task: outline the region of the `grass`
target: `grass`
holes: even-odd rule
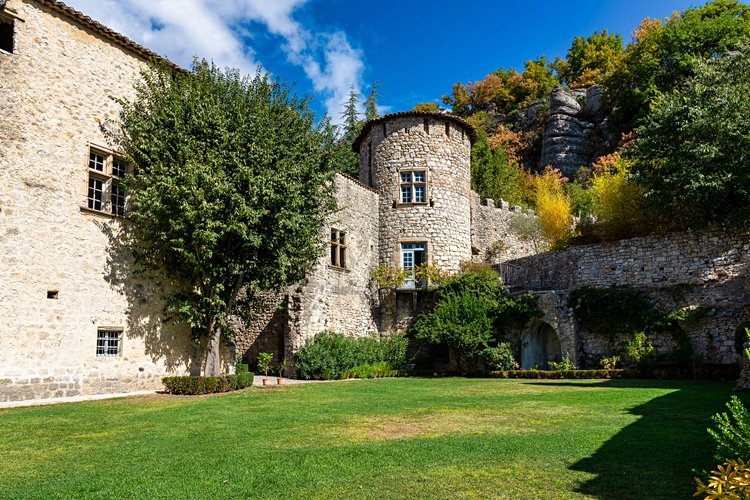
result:
[[[252,389],[230,394],[194,397],[160,395],[0,411],[0,498],[142,498],[165,497],[194,498],[407,498],[448,497],[553,498],[688,498],[693,491],[692,468],[711,468],[713,444],[705,430],[713,413],[722,410],[733,389],[729,383],[681,381],[547,381],[456,379],[386,379],[297,386],[284,389]]]

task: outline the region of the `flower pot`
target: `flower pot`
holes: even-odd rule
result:
[[[274,380],[267,377],[264,377],[263,380],[263,386],[268,386],[275,385],[274,382]]]
[[[286,385],[286,378],[280,376],[278,379],[278,385]]]

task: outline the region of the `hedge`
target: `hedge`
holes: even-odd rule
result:
[[[246,372],[233,375],[224,375],[215,377],[183,376],[163,377],[162,382],[165,387],[166,392],[171,394],[188,395],[194,395],[224,392],[246,388],[252,385],[254,376],[253,372]]]
[[[532,379],[606,379],[635,378],[639,376],[638,371],[623,369],[616,369],[606,370],[601,369],[597,370],[564,370],[560,371],[544,370],[520,370],[492,371],[487,373],[486,376],[492,378],[509,378]]]

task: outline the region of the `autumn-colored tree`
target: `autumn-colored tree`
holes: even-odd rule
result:
[[[581,37],[575,37],[565,59],[557,58],[552,65],[555,69],[560,82],[566,84],[572,88],[580,88],[599,83],[603,76],[612,72],[620,62],[624,52],[622,36],[618,34],[611,34],[606,29],[600,32],[595,32],[587,38]]]
[[[413,107],[412,111],[429,112],[441,112],[444,110],[440,106],[439,101],[435,101],[431,102],[425,102],[419,103]]]
[[[750,34],[750,6],[735,0],[715,0],[699,8],[691,8],[662,21],[645,19],[633,33],[633,40],[626,48],[622,62],[604,81],[610,101],[614,107],[611,122],[622,131],[628,131],[643,123],[654,100],[661,94],[676,88],[693,74],[698,60],[712,58],[736,49]]]
[[[563,184],[568,180],[563,177],[559,171],[548,167],[545,172],[534,177],[534,195],[535,209],[539,217],[542,231],[550,246],[553,250],[565,247],[572,237],[573,219],[570,197],[564,193]]]

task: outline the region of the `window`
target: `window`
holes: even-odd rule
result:
[[[13,20],[0,17],[0,50],[10,53],[14,53],[14,24]]]
[[[426,192],[426,171],[402,171],[400,174],[400,203],[427,203]]]
[[[415,270],[419,266],[427,263],[427,244],[422,241],[417,243],[401,243],[402,268],[410,273],[405,282],[404,288],[423,288],[427,284],[416,280]]]
[[[335,267],[346,268],[346,236],[344,231],[331,228],[330,255],[330,265]]]
[[[118,356],[121,350],[121,344],[122,330],[98,330],[97,334],[96,355],[101,357],[108,356]]]
[[[113,155],[90,148],[88,164],[89,171],[87,199],[87,208],[97,211],[110,213],[115,216],[126,217],[126,192],[121,182],[127,175],[129,168],[128,164]]]

